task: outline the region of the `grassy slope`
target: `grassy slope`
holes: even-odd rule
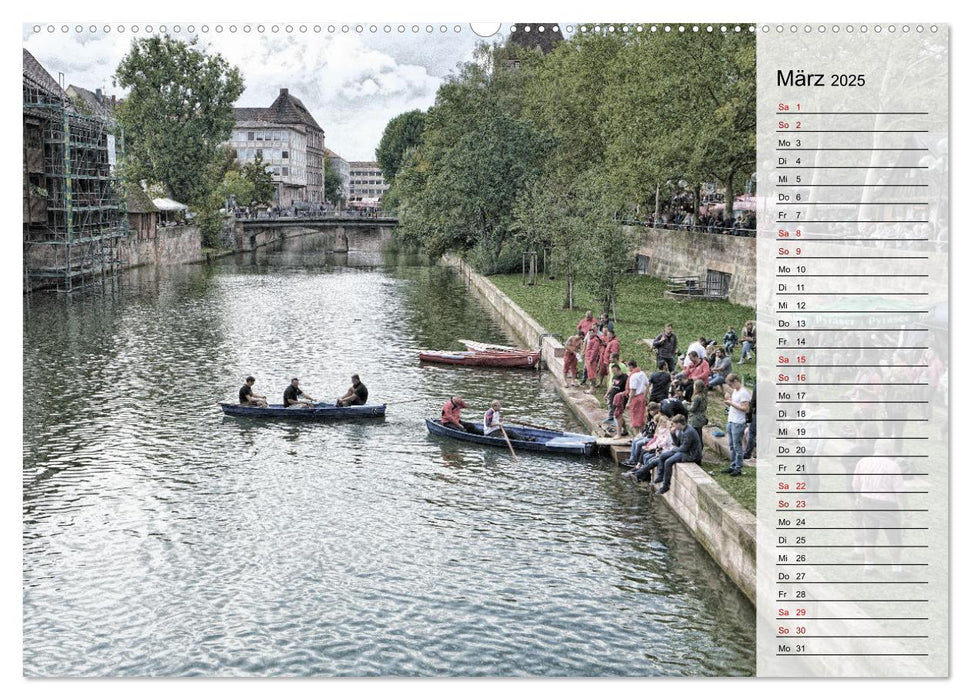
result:
[[[655,366],[654,351],[634,341],[646,338],[652,339],[663,330],[665,323],[672,322],[682,352],[700,335],[720,341],[730,324],[739,332],[745,321],[756,318],[753,308],[722,301],[677,301],[664,297],[666,286],[664,280],[644,275],[629,275],[624,277],[618,289],[617,317],[615,326],[621,345],[621,358],[635,360],[652,370]],[[591,297],[578,285],[575,291],[575,306],[574,310],[564,309],[565,285],[564,281],[540,279],[535,286],[523,286],[521,274],[491,276],[490,280],[550,332],[563,340],[571,333],[586,310],[600,311],[593,303]],[[705,461],[705,468],[716,473],[712,475],[734,498],[751,511],[755,512],[755,468],[746,467],[744,477],[732,478],[717,472],[728,463]],[[715,390],[709,396],[708,422],[724,428],[726,415],[719,391]],[[738,366],[740,348],[735,349],[736,372],[740,370],[747,386],[754,385],[755,363]]]

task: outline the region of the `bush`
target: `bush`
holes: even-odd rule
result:
[[[466,261],[478,272],[485,275],[518,273],[522,271],[522,261],[523,249],[520,245],[511,242],[504,245],[497,256],[492,245],[480,242],[466,254]]]

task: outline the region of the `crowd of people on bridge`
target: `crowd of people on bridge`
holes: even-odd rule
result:
[[[680,462],[702,462],[701,430],[708,422],[708,391],[721,387],[725,397],[731,461],[725,472],[733,476],[741,475],[744,460],[752,456],[756,438],[754,389],[745,388],[740,376],[733,371],[733,351],[740,346],[739,365],[755,357],[756,337],[754,321],[747,321],[740,332],[730,325],[720,342],[701,336],[691,341],[682,354],[673,325],[669,322],[655,338],[640,340],[656,354],[656,368],[650,373],[626,352],[623,356],[613,323],[605,312],[598,319],[588,310],[565,343],[563,370],[566,386],[584,386],[586,394],[602,391],[609,414],[603,424],[606,430],[620,437],[634,435],[631,455],[625,465],[631,468],[626,475],[638,480],[646,480],[653,474],[662,494],[668,490],[674,465]]]

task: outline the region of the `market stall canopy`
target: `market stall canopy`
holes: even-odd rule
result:
[[[188,210],[188,206],[168,198],[156,198],[151,201],[161,211],[179,211]]]

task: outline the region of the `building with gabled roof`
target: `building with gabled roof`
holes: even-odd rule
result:
[[[236,121],[229,144],[240,163],[253,162],[258,156],[271,172],[277,188],[274,204],[282,208],[322,205],[324,186],[324,131],[300,99],[290,94],[288,88],[281,88],[278,97],[268,108],[238,107],[234,109]]]

